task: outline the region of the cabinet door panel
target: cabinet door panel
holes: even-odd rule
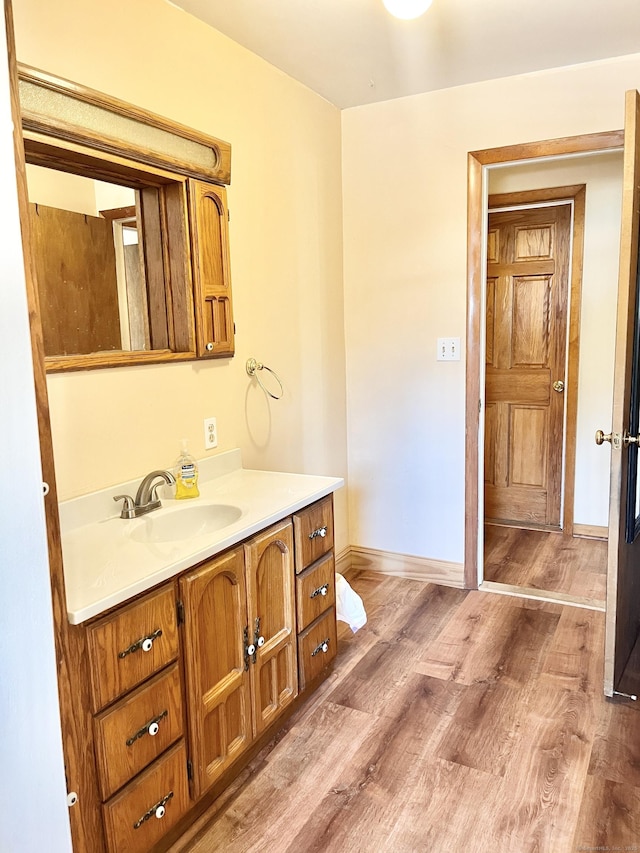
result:
[[[183,714],[180,675],[178,665],[174,664],[161,674],[155,677],[95,718],[94,723],[97,765],[99,766],[102,795],[105,800],[159,755],[183,734]],[[148,729],[155,719],[158,727]]]
[[[296,550],[296,571],[299,573],[316,561],[324,554],[332,550],[334,546],[333,517],[333,496],[329,495],[295,514],[294,518]]]
[[[87,636],[92,679],[93,710],[98,711],[174,660],[178,654],[178,634],[176,617],[175,586],[170,583],[91,625],[87,630]],[[148,647],[142,644],[143,638],[154,638]]]
[[[184,741],[179,742],[102,807],[107,845],[109,853],[147,853],[187,811],[190,805],[188,790]],[[156,811],[160,806],[165,810],[156,816]]]
[[[193,265],[197,346],[198,356],[209,356],[234,355],[234,330],[232,310],[228,238],[228,213],[225,188],[190,179],[188,184],[194,264]]]
[[[293,700],[297,694],[297,655],[295,629],[295,595],[293,549],[293,529],[290,520],[270,528],[244,545],[248,592],[249,625],[256,641],[262,636],[264,644],[257,643],[256,662],[250,665],[252,691],[254,736],[257,736],[268,727]]]
[[[325,611],[335,605],[335,561],[333,551],[321,558],[316,564],[297,576],[297,626],[299,632],[303,630]]]
[[[193,766],[193,791],[195,798],[206,790],[249,745],[251,738],[249,672],[245,670],[244,631],[247,625],[245,576],[243,550],[238,548],[183,577],[179,583],[185,610],[185,640],[188,653],[185,657],[185,670],[189,723],[189,743]]]
[[[308,685],[326,669],[337,654],[337,632],[335,608],[332,607],[301,634],[298,639],[298,653],[300,676],[300,691],[304,690]]]

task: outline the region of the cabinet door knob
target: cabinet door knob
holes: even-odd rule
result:
[[[325,654],[328,652],[330,639],[327,638],[319,644],[314,650],[311,654],[311,657],[315,657],[317,654],[321,653]]]
[[[137,740],[143,737],[147,734],[152,737],[158,734],[160,721],[168,716],[168,710],[165,709],[162,713],[152,719],[143,726],[134,734],[130,737],[125,742],[128,747],[132,746]]]
[[[316,589],[310,594],[310,598],[312,599],[318,596],[325,596],[328,594],[329,584],[325,583],[320,587]]]
[[[325,538],[327,534],[327,525],[317,529],[311,532],[308,537],[311,541],[317,537]]]
[[[257,646],[260,648],[264,645],[265,641],[265,640],[264,636],[260,636],[257,641]]]
[[[145,652],[148,652],[152,649],[154,641],[162,635],[162,629],[157,629],[155,632],[139,639],[133,643],[126,649],[118,653],[118,658],[122,659],[135,652],[140,649]]]
[[[172,790],[158,802],[149,808],[147,812],[143,815],[133,824],[133,828],[136,830],[140,828],[147,820],[154,816],[159,819],[163,818],[166,812],[166,803],[174,796],[174,792]]]

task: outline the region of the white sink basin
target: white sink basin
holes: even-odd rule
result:
[[[186,540],[219,530],[237,521],[243,513],[238,506],[222,504],[190,504],[166,511],[153,512],[133,522],[128,532],[133,540],[144,543],[160,543]]]

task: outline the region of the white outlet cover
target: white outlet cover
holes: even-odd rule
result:
[[[204,435],[205,449],[211,449],[216,448],[218,444],[217,423],[216,418],[208,418],[204,420]]]

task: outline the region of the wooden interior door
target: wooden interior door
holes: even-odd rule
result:
[[[640,543],[636,488],[630,488],[637,470],[638,454],[629,450],[637,441],[637,414],[640,391],[640,359],[638,309],[638,231],[640,223],[640,139],[640,94],[633,90],[626,93],[625,111],[623,207],[620,252],[618,306],[614,375],[614,389],[611,434],[596,436],[596,442],[611,441],[611,463],[608,561],[604,688],[606,694],[640,692],[640,679],[636,675],[634,688],[633,669],[638,657],[637,643],[640,624]],[[628,430],[635,434],[629,442]],[[627,513],[633,521],[627,525]],[[631,422],[634,410],[636,423]]]
[[[238,548],[190,573],[179,581],[185,613],[185,675],[188,707],[190,755],[193,765],[193,796],[198,797],[213,784],[252,741],[249,671],[245,668],[244,633],[247,623],[244,557],[242,548]]]
[[[490,213],[488,232],[485,437],[485,520],[555,530],[561,529],[563,436],[571,216],[570,204]]]
[[[39,302],[44,338],[45,355],[87,354],[107,350],[120,350],[122,346],[117,287],[115,250],[111,222],[101,217],[87,215],[43,205],[30,204],[30,222],[39,294]]]
[[[293,551],[293,527],[290,520],[271,527],[245,545],[245,560],[247,573],[249,624],[257,648],[254,663],[250,666],[252,689],[254,736],[258,735],[267,728],[294,699],[298,691],[295,615],[295,581]]]

